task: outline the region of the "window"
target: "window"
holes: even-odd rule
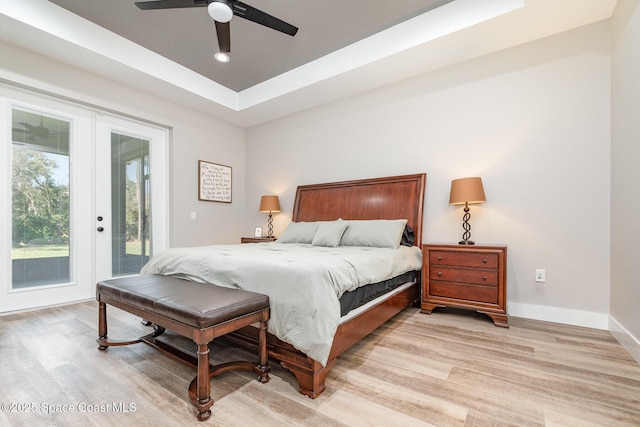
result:
[[[12,108],[12,195],[11,200],[12,250],[11,254],[12,266],[12,289],[70,282],[70,209],[69,174],[70,122],[38,112]]]

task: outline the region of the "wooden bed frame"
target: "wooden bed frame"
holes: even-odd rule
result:
[[[300,186],[297,189],[293,212],[293,222],[345,219],[407,219],[410,227],[414,230],[415,237],[414,246],[422,247],[423,210],[426,174],[419,174]],[[417,284],[370,308],[340,325],[336,333],[326,367],[289,344],[269,334],[268,339],[268,351],[270,357],[279,361],[283,367],[293,372],[298,381],[300,393],[316,399],[325,389],[325,378],[336,362],[338,357],[356,343],[394,316],[419,299],[419,275]],[[254,349],[258,348],[257,328],[249,327],[227,335],[225,339],[231,340],[238,345]]]

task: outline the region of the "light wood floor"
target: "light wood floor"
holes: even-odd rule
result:
[[[498,328],[481,315],[448,311],[424,315],[414,308],[406,310],[345,354],[329,375],[326,392],[315,401],[298,394],[293,376],[272,362],[271,382],[262,385],[249,372],[230,372],[212,380],[213,414],[208,422],[197,423],[186,390],[196,370],[143,344],[98,351],[96,342],[97,303],[89,302],[68,306],[0,317],[0,382],[0,426],[257,426],[501,426],[640,426],[640,367],[608,332],[515,318],[511,318],[511,329]],[[127,339],[149,332],[132,316],[109,306],[109,337]],[[44,413],[50,405],[68,405],[74,412]],[[216,354],[239,356],[240,352],[223,347]],[[32,408],[37,412],[10,412]]]

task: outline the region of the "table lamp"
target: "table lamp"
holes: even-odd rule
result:
[[[280,212],[280,208],[279,199],[277,195],[264,195],[261,197],[260,208],[260,212],[269,212],[268,221],[268,232],[267,236],[270,238],[273,238],[273,221],[272,212]]]
[[[486,202],[486,199],[481,178],[479,177],[471,177],[469,178],[463,178],[452,180],[451,185],[449,205],[464,204],[463,226],[464,232],[461,240],[459,244],[471,245],[476,244],[470,240],[471,235],[470,231],[471,227],[469,223],[470,216],[468,204],[481,203]]]

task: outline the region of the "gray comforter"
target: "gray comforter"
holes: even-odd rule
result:
[[[221,245],[188,248],[173,248],[155,255],[142,270],[140,274],[157,274],[177,276],[191,280],[266,294],[270,297],[271,311],[269,331],[280,339],[291,344],[322,364],[326,364],[336,330],[340,320],[339,298],[343,293],[364,285],[379,282],[412,270],[420,270],[422,263],[422,255],[419,248],[402,246],[396,249],[361,247],[322,247],[305,244],[257,243],[253,244]]]

